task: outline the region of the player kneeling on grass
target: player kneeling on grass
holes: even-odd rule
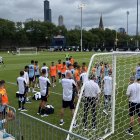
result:
[[[126,94],[129,98],[129,108],[130,122],[130,126],[126,131],[126,133],[133,136],[135,134],[133,134],[134,118],[134,117],[137,112],[138,118],[138,122],[140,127],[140,77],[136,77],[136,82],[133,81],[135,81],[135,77],[130,77],[130,85],[128,86]]]
[[[62,105],[61,114],[60,125],[63,125],[64,123],[63,116],[64,118],[64,109],[68,107],[70,107],[72,115],[73,117],[75,107],[74,102],[75,94],[74,96],[74,92],[75,90],[73,89],[77,88],[75,81],[72,79],[72,76],[71,71],[67,71],[66,74],[66,78],[63,78],[61,82],[62,84],[63,92],[63,96]],[[74,128],[76,125],[76,123],[74,123]]]
[[[26,98],[26,81],[24,77],[24,71],[20,71],[20,75],[17,79],[17,83],[19,91],[19,99],[18,104],[19,102],[19,106],[18,110],[23,111],[27,111],[24,106]]]
[[[87,118],[89,108],[91,108],[92,118],[92,129],[95,130],[96,128],[96,113],[97,103],[99,102],[99,98],[100,92],[101,92],[99,87],[97,83],[94,82],[95,78],[96,79],[95,75],[91,75],[90,78],[90,80],[86,82],[85,81],[84,90],[84,94],[83,92],[84,100],[84,120],[83,118],[84,126],[84,130],[87,130],[88,125],[87,121],[88,123],[88,116]]]
[[[7,121],[14,119],[14,113],[9,109],[8,111],[8,105],[9,103],[7,93],[5,87],[5,82],[6,81],[2,80],[0,82],[0,131],[2,128],[4,133],[3,134],[3,138],[6,138],[10,136],[10,134],[6,133],[7,123]]]
[[[105,76],[103,80],[104,90],[103,88],[104,96],[104,108],[103,112],[107,115],[108,115],[108,111],[112,110],[111,109],[111,102],[112,88],[113,84],[111,83],[113,83],[112,78],[111,74],[112,76],[112,72],[110,71],[109,70],[108,75]]]
[[[48,78],[46,76],[46,71],[44,68],[42,71],[42,76],[39,77],[39,82],[41,97],[41,101],[39,106],[38,113],[36,114],[41,115],[43,116],[41,117],[47,116],[49,115],[45,114],[45,107],[47,100],[49,96],[49,92],[50,82]]]

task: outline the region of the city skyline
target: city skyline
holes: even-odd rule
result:
[[[50,5],[50,1],[46,0],[44,0],[44,21],[52,22],[52,17]]]
[[[105,0],[107,1],[101,0],[83,0],[83,3],[86,3],[86,7],[83,10],[83,28],[88,29],[98,27],[99,23],[99,18],[101,14],[102,13],[104,24],[104,28],[117,29],[123,26],[126,30],[126,26],[127,20],[126,11],[129,11],[129,18],[128,16],[129,22],[129,34],[136,34],[136,0],[130,1],[126,0],[120,1]],[[0,18],[3,18],[15,21],[24,21],[29,18],[33,18],[35,20],[39,20],[43,21],[44,19],[44,10],[43,4],[44,0],[40,1],[41,0],[36,0],[35,4],[30,0],[19,0],[21,1],[15,0],[11,0],[9,1],[0,1]],[[79,3],[80,5],[80,1],[74,0],[75,1],[67,0],[60,0],[54,1],[56,0],[51,0],[50,2],[50,6],[52,10],[52,22],[56,24],[57,26],[58,22],[58,16],[62,14],[64,18],[65,16],[65,26],[69,29],[74,28],[76,24],[77,25],[80,25],[80,11],[78,8]]]

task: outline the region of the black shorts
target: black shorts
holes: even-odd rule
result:
[[[65,78],[65,74],[62,74],[62,78]]]
[[[59,72],[57,73],[59,77],[61,76],[61,72]]]
[[[41,76],[39,75],[35,75],[35,78],[39,78]]]
[[[75,106],[73,101],[66,101],[62,100],[62,108],[65,108],[70,107],[70,109],[75,109]]]
[[[29,77],[29,81],[32,82],[34,82],[34,77]]]
[[[42,96],[41,94],[41,100],[47,102],[47,96]]]
[[[129,102],[129,115],[131,116],[135,116],[133,115],[138,114],[138,117],[140,117],[140,102],[139,104],[137,103]]]
[[[28,88],[30,87],[26,86],[25,89],[25,93],[28,93]]]

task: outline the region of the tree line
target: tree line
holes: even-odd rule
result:
[[[80,30],[76,29],[67,30],[64,26],[57,26],[52,23],[39,21],[30,21],[22,23],[22,22],[15,22],[4,19],[0,19],[0,49],[8,48],[12,50],[13,49],[17,47],[22,47],[33,46],[38,47],[42,46],[46,47],[51,46],[52,38],[52,37],[60,34],[66,37],[66,46],[80,46],[80,38],[81,38],[80,34]],[[103,30],[97,28],[93,28],[89,30],[87,30],[83,29],[83,48],[86,49],[90,49],[88,50],[99,48],[104,49],[106,46],[106,48],[110,48],[115,46],[120,47],[128,46],[133,47],[135,46],[135,41],[136,39],[140,40],[140,37],[136,38],[135,36],[131,36],[126,34],[116,33],[116,31],[107,28]],[[116,39],[117,37],[117,41],[116,43]]]

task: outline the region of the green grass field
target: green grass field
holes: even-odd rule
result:
[[[0,53],[0,56],[3,56],[5,64],[5,67],[1,66],[0,67],[0,79],[4,79],[7,82],[9,82],[16,83],[16,79],[19,75],[19,71],[24,69],[24,66],[30,64],[31,59],[39,61],[39,65],[42,66],[43,62],[46,62],[47,66],[50,66],[53,60],[56,64],[58,59],[60,59],[65,62],[65,53],[63,52],[43,52],[36,55],[26,55],[20,56],[9,54],[4,53]],[[121,69],[120,66],[118,70],[117,68],[117,74],[118,72],[120,77],[117,77],[117,86],[119,86],[118,90],[119,96],[117,94],[116,115],[116,131],[114,136],[109,138],[111,140],[115,140],[113,139],[120,140],[124,140],[131,139],[138,140],[140,139],[140,135],[137,135],[138,132],[135,132],[135,137],[129,137],[125,135],[123,135],[123,131],[128,127],[129,119],[127,108],[127,99],[125,95],[125,92],[127,87],[128,79],[129,75],[126,74],[127,70],[127,68],[125,68],[125,72],[122,67]],[[51,94],[48,101],[48,104],[52,104],[55,108],[55,113],[47,117],[43,118],[39,117],[41,116],[36,115],[38,108],[39,102],[41,101],[34,101],[33,99],[31,104],[27,104],[24,106],[28,109],[27,113],[38,118],[53,124],[59,126],[60,114],[61,105],[62,97],[62,89],[61,84],[59,84],[57,79],[57,85],[55,88],[51,87],[50,90],[51,90]],[[18,100],[16,97],[16,91],[18,90],[16,85],[7,83],[6,85],[6,86],[8,93],[10,104],[12,106],[16,108],[17,110],[18,106]],[[91,52],[86,52],[82,53],[78,52],[74,52],[70,53],[78,63],[86,62],[87,66],[93,53]],[[68,108],[65,113],[65,115],[64,119],[65,123],[62,128],[67,129],[68,131],[70,124],[71,120],[71,116],[70,111]],[[124,66],[123,60],[121,59],[118,64],[121,66]],[[130,64],[132,63],[133,67],[136,66],[130,61],[129,60]],[[29,96],[33,96],[33,94],[29,92]],[[122,78],[126,80],[118,80]],[[139,127],[136,125],[134,129]],[[125,85],[122,83],[126,82],[126,84]],[[138,124],[137,123],[135,120],[135,124]],[[120,86],[123,85],[125,86]],[[106,118],[101,118],[104,119]]]

